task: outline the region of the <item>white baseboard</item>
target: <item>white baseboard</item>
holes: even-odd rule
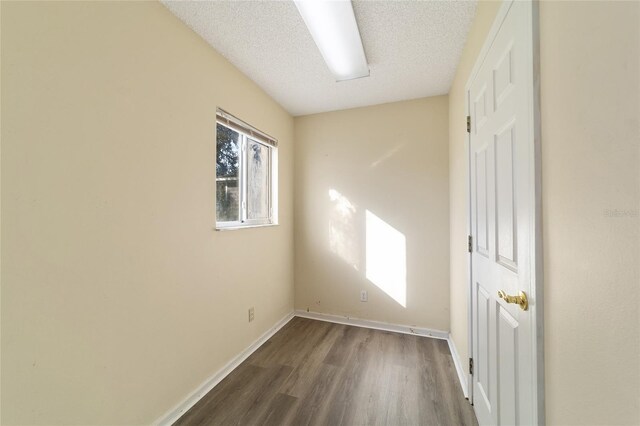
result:
[[[467,379],[467,375],[464,370],[463,365],[456,347],[454,342],[450,334],[447,339],[457,373],[465,398],[469,397],[468,383]]]
[[[430,329],[404,325],[392,324],[388,323],[342,316],[312,312],[308,312],[301,310],[295,310],[295,316],[312,319],[336,323],[374,329],[394,332],[406,334],[410,334],[447,340],[449,336],[449,332]]]
[[[206,380],[196,389],[192,392],[181,402],[153,423],[154,425],[169,426],[175,422],[221,381],[254,352],[271,337],[276,333],[294,317],[293,311],[284,317],[262,335],[243,351],[231,360],[222,368]]]

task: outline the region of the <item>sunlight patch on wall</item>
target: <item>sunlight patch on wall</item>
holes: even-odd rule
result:
[[[382,156],[372,163],[370,167],[373,168],[377,167],[377,166],[386,161],[390,158],[392,157],[403,148],[404,144],[397,146],[388,151]]]
[[[366,278],[402,306],[406,308],[406,239],[404,235],[372,213],[366,210]]]
[[[348,199],[335,189],[329,189],[329,197],[331,204],[331,209],[329,219],[329,247],[332,252],[340,257],[350,266],[357,270],[359,269],[358,244],[355,221],[356,207]]]

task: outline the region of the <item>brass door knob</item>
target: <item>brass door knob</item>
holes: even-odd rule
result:
[[[525,293],[521,291],[518,296],[514,296],[508,295],[501,289],[498,293],[498,297],[504,300],[505,302],[513,304],[518,304],[523,311],[528,310],[528,301],[527,297]]]

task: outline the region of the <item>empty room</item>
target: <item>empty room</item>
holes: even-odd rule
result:
[[[287,0],[0,1],[0,425],[241,425],[347,425],[640,425],[640,1],[434,0]]]

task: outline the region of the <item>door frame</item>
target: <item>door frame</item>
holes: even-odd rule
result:
[[[531,148],[530,163],[533,202],[531,204],[531,248],[530,252],[531,272],[531,292],[529,296],[532,319],[532,332],[533,344],[532,363],[534,383],[534,417],[532,424],[545,424],[544,371],[544,361],[543,306],[544,302],[543,283],[543,265],[541,167],[540,82],[539,27],[539,0],[504,0],[479,53],[465,86],[465,115],[470,117],[470,89],[497,35],[508,12],[515,1],[522,1],[528,4],[528,19],[527,40],[528,51],[525,59],[530,72],[526,77],[531,125],[531,131],[529,138],[532,144]],[[468,341],[469,355],[473,359],[473,331],[472,282],[472,255],[468,252],[467,261],[467,285]],[[471,236],[471,133],[467,132],[465,142],[465,152],[467,163],[466,193],[467,197],[467,234]],[[468,373],[467,380],[469,400],[473,405],[473,377]]]

